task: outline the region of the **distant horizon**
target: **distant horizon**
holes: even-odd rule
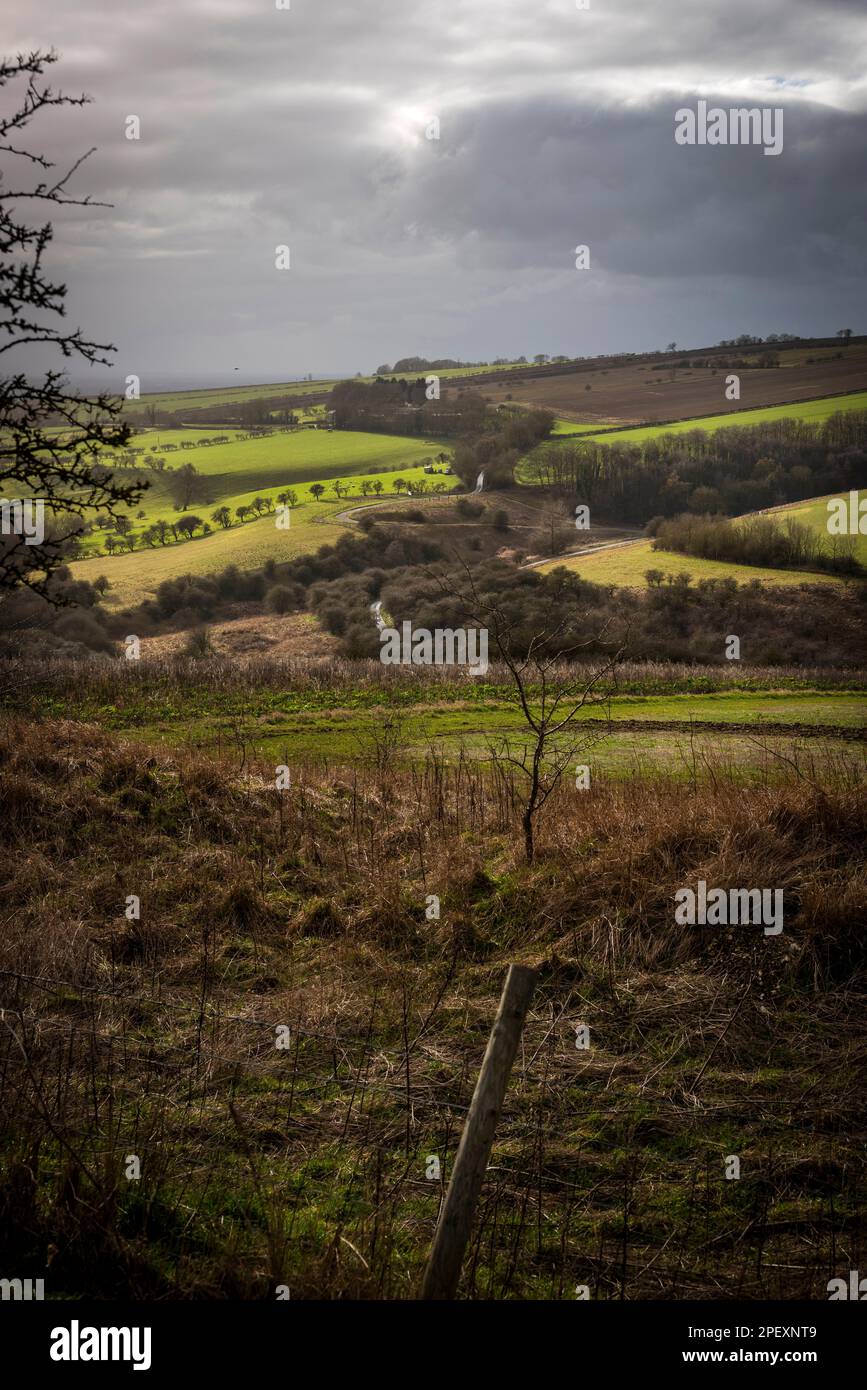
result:
[[[147,389],[142,389],[142,396],[165,394],[171,392],[220,390],[230,387],[252,388],[256,386],[302,384],[308,379],[308,372],[297,374],[258,374],[232,370],[222,374],[216,369],[199,376],[182,372],[145,374],[148,384]],[[108,374],[103,366],[88,377],[73,373],[71,379],[76,389],[89,392],[101,391],[108,392],[122,390],[118,373]],[[664,355],[669,349],[664,346],[623,347],[604,352],[578,354],[550,353],[551,357],[566,355],[572,360],[590,360],[607,356],[657,354]],[[361,376],[374,376],[374,369],[314,371],[310,383],[350,379],[361,371]],[[674,351],[678,353],[698,352],[720,345],[721,339],[712,342],[678,343]],[[433,353],[404,352],[389,360],[399,361],[406,357],[417,356],[430,360],[458,357],[454,352]],[[805,342],[836,338],[837,329],[828,332],[792,333],[792,337]],[[493,364],[493,356],[474,360],[478,363]],[[866,336],[853,328],[852,340]],[[520,354],[504,358],[508,362],[518,362]],[[765,337],[757,331],[742,329],[756,337]],[[770,329],[770,333],[792,331],[785,329]],[[531,355],[525,352],[529,365],[533,365]]]

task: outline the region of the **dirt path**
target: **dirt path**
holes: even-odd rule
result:
[[[524,563],[520,568],[535,568],[576,557],[583,556],[613,548],[623,547],[637,544],[646,539],[643,533],[637,534],[630,532],[625,532],[617,539],[599,543],[590,544],[552,556]]]
[[[359,524],[354,518],[354,513],[370,510],[377,507],[381,508],[387,506],[389,507],[406,503],[411,503],[417,506],[420,501],[431,500],[426,498],[396,497],[379,498],[365,504],[357,505],[349,509],[336,513],[328,520],[344,521],[349,524]]]

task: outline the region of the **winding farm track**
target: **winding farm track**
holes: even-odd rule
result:
[[[354,513],[370,510],[377,507],[400,505],[407,502],[413,503],[417,506],[423,498],[403,497],[394,497],[386,500],[378,499],[365,504],[357,505],[351,508],[334,514],[332,520],[345,522],[349,524],[358,524],[354,517]]]
[[[590,544],[544,558],[523,563],[519,568],[524,569],[537,568],[558,561],[563,561],[577,557],[583,557],[597,552],[615,548],[621,548],[637,544],[646,539],[643,533],[633,534],[627,532],[621,534],[620,538],[600,543]],[[615,528],[597,528],[601,530]]]

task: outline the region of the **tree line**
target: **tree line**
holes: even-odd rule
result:
[[[450,437],[474,432],[482,428],[488,415],[488,406],[482,397],[472,392],[461,392],[451,395],[447,401],[428,399],[426,381],[422,378],[367,382],[349,380],[336,383],[330,395],[329,401],[337,428],[415,436],[424,435]]]
[[[643,441],[578,441],[538,450],[530,461],[531,479],[591,509],[591,515],[599,521],[621,521],[643,526],[655,516],[670,518],[684,513],[735,515],[867,485],[867,411],[838,412],[819,424],[787,418],[746,426],[730,426],[711,433],[699,430],[665,434]]]
[[[774,588],[755,581],[742,584],[731,578],[694,580],[689,574],[670,575],[650,568],[644,590],[592,584],[564,567],[544,574],[537,570],[517,570],[507,562],[492,559],[473,569],[473,585],[480,604],[508,615],[512,648],[517,655],[528,654],[540,632],[556,632],[555,649],[567,653],[595,633],[583,653],[588,661],[605,655],[611,643],[626,646],[627,655],[634,660],[681,661],[711,666],[725,664],[726,635],[739,633],[743,661],[759,665],[856,665],[866,657],[863,623],[839,586],[810,583]],[[395,625],[408,620],[421,629],[456,628],[472,625],[473,617],[461,596],[467,588],[467,574],[444,555],[422,560],[417,548],[430,542],[376,528],[363,544],[352,537],[317,560],[317,577],[306,584],[306,602],[350,658],[377,657],[380,638],[370,614],[370,604],[379,599]],[[362,564],[372,538],[377,543],[375,560]],[[340,568],[344,573],[329,578],[326,571]],[[295,581],[308,578],[296,568]]]
[[[735,522],[726,517],[683,514],[676,517],[651,523],[654,550],[674,551],[706,559],[773,568],[817,569],[860,577],[864,571],[856,556],[856,538],[852,536],[824,536],[792,517],[773,519],[761,516],[747,517]]]

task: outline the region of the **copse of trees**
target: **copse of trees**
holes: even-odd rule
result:
[[[348,380],[336,383],[330,395],[329,406],[334,412],[334,424],[339,428],[413,436],[455,436],[475,432],[483,428],[488,412],[488,405],[481,396],[471,392],[450,393],[446,400],[428,400],[425,378],[370,382]]]
[[[773,588],[753,581],[741,585],[731,578],[693,580],[689,574],[667,575],[662,554],[657,569],[649,569],[644,591],[595,585],[564,568],[543,574],[536,570],[518,570],[504,561],[490,560],[473,570],[473,582],[480,605],[495,606],[510,617],[513,652],[529,652],[537,633],[557,631],[558,650],[565,653],[595,632],[606,636],[583,650],[587,661],[604,654],[609,643],[627,641],[627,655],[634,660],[679,661],[710,665],[725,664],[726,635],[735,631],[741,636],[743,660],[756,664],[857,665],[867,657],[862,617],[838,586],[809,584]],[[445,563],[430,566],[427,574],[416,565],[391,567],[378,562],[368,568],[316,580],[308,589],[308,602],[326,629],[340,640],[344,656],[375,659],[380,649],[380,637],[370,613],[370,604],[379,598],[395,624],[410,620],[414,627],[455,629],[472,625],[473,616],[459,598],[467,584],[466,572]],[[392,542],[388,549],[390,562],[398,553]]]
[[[706,559],[774,568],[820,569],[842,574],[861,575],[863,570],[856,557],[856,540],[850,536],[823,536],[794,518],[783,518],[779,521],[759,516],[742,519],[736,523],[726,517],[686,514],[656,523],[653,549],[679,552]]]
[[[512,485],[516,466],[524,454],[550,436],[555,416],[548,410],[519,411],[502,411],[493,413],[488,429],[478,437],[463,439],[456,445],[453,470],[468,488],[474,486],[480,471],[485,473],[485,487],[508,487]]]
[[[583,441],[545,448],[530,463],[536,480],[578,503],[587,504],[597,519],[645,524],[654,516],[673,517],[687,511],[737,515],[812,497],[867,485],[867,411],[838,412],[819,424],[784,418],[748,426],[732,426],[710,433],[698,430],[663,435],[641,442]]]
[[[194,535],[195,531],[206,524],[200,516],[193,514],[185,514],[179,518],[176,524],[178,531],[189,539]]]
[[[503,560],[488,560],[472,571],[477,593],[509,614],[515,625],[515,650],[531,642],[535,633],[563,624],[564,652],[573,643],[581,615],[614,641],[629,633],[628,653],[632,659],[720,664],[725,661],[725,638],[731,631],[741,634],[743,660],[754,664],[859,665],[867,659],[862,611],[839,586],[810,583],[777,588],[726,578],[693,582],[689,575],[669,575],[662,550],[643,591],[590,584],[571,571],[518,570]],[[217,620],[238,600],[264,602],[268,610],[277,613],[309,608],[341,643],[344,656],[377,658],[381,646],[370,608],[380,598],[393,620],[431,628],[469,626],[472,615],[462,609],[459,597],[444,597],[442,580],[453,568],[453,556],[414,527],[377,522],[367,517],[364,531],[345,534],[316,553],[281,562],[269,561],[260,572],[246,573],[231,565],[218,576],[186,576],[162,582],[154,599],[116,619],[124,632],[152,630],[157,623],[180,616],[195,622]],[[454,593],[466,588],[466,571],[454,568]]]
[[[26,656],[54,658],[61,656],[76,657],[94,653],[108,656],[114,652],[114,642],[108,630],[110,618],[100,606],[100,598],[110,586],[106,576],[99,576],[93,583],[73,578],[69,567],[61,564],[46,580],[44,594],[25,587],[8,594],[0,608],[0,658]]]
[[[231,565],[215,576],[199,576],[187,575],[165,580],[158,586],[155,599],[146,601],[142,606],[142,611],[146,616],[157,620],[170,618],[186,612],[196,618],[209,618],[219,611],[223,604],[239,601],[261,600],[265,594],[266,582],[262,572],[242,572],[237,566]]]
[[[525,364],[527,360],[524,356],[515,359],[500,357],[491,362],[468,362],[455,359],[428,359],[418,356],[411,356],[396,360],[393,366],[382,364],[376,368],[375,375],[408,374],[439,370],[508,365],[515,361]]]
[[[366,535],[344,534],[332,545],[321,546],[316,555],[304,556],[279,564],[268,564],[268,572],[244,572],[232,564],[216,576],[181,576],[163,581],[157,589],[155,600],[145,602],[140,609],[146,616],[158,620],[170,618],[181,612],[189,612],[197,618],[212,618],[219,614],[222,605],[237,601],[261,600],[273,586],[289,590],[295,606],[305,607],[305,595],[316,583],[375,569],[374,577],[364,580],[375,589],[388,569],[441,560],[444,554],[439,546],[411,532],[403,534],[399,528],[372,525]]]

